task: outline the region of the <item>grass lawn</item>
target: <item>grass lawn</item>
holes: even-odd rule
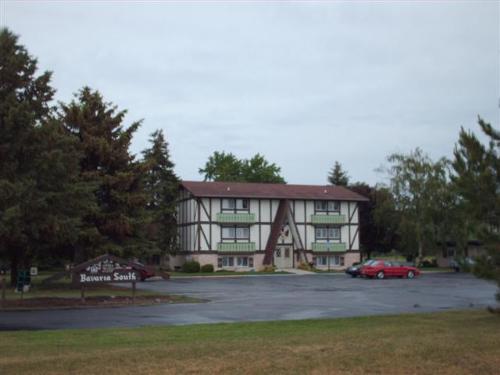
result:
[[[477,310],[451,312],[338,319],[247,323],[90,330],[0,332],[0,374],[34,373],[41,374],[94,373],[109,374],[222,373],[291,374],[362,374],[366,373],[391,374],[497,374],[500,367],[500,316]]]

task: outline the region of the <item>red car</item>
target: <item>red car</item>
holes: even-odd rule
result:
[[[415,277],[420,275],[420,271],[416,267],[408,266],[403,265],[398,262],[382,260],[376,260],[361,268],[361,276],[364,277],[383,279],[387,277],[405,277],[411,279]]]

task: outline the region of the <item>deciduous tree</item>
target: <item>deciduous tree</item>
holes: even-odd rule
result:
[[[239,159],[231,153],[219,152],[216,151],[209,159],[203,168],[199,168],[199,173],[204,175],[204,181],[224,181],[247,182],[272,183],[285,183],[284,178],[280,175],[281,169],[274,163],[269,163],[262,155],[257,154],[250,159]]]

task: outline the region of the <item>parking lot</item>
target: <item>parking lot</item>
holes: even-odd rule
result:
[[[191,303],[115,308],[72,310],[16,312],[0,312],[0,330],[25,329],[46,329],[108,327],[131,327],[161,324],[187,324],[246,321],[307,319],[439,311],[454,309],[482,308],[495,304],[496,285],[466,274],[444,273],[427,273],[413,280],[401,279],[371,280],[348,277],[343,274],[326,274],[302,276],[292,275],[280,275],[200,279],[190,278],[140,283],[139,287],[171,294],[180,294],[208,300],[204,303]]]

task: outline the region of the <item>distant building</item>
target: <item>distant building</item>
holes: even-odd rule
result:
[[[203,182],[185,181],[180,184],[180,196],[177,215],[180,244],[180,252],[175,256],[170,257],[170,266],[174,268],[180,266],[187,260],[195,260],[202,264],[212,264],[215,269],[247,270],[254,269],[258,270],[267,265],[273,265],[281,269],[294,268],[301,262],[309,263],[320,269],[342,269],[360,260],[359,241],[359,203],[368,199],[341,186],[325,186],[249,183]]]
[[[442,251],[437,254],[436,259],[437,265],[440,267],[449,267],[453,264],[458,260],[462,258],[467,257],[473,259],[483,256],[487,256],[487,250],[483,246],[481,242],[476,240],[469,240],[467,244],[467,249],[466,254],[462,254],[458,251],[456,242],[452,241],[447,241]],[[442,243],[437,244],[442,247]]]

